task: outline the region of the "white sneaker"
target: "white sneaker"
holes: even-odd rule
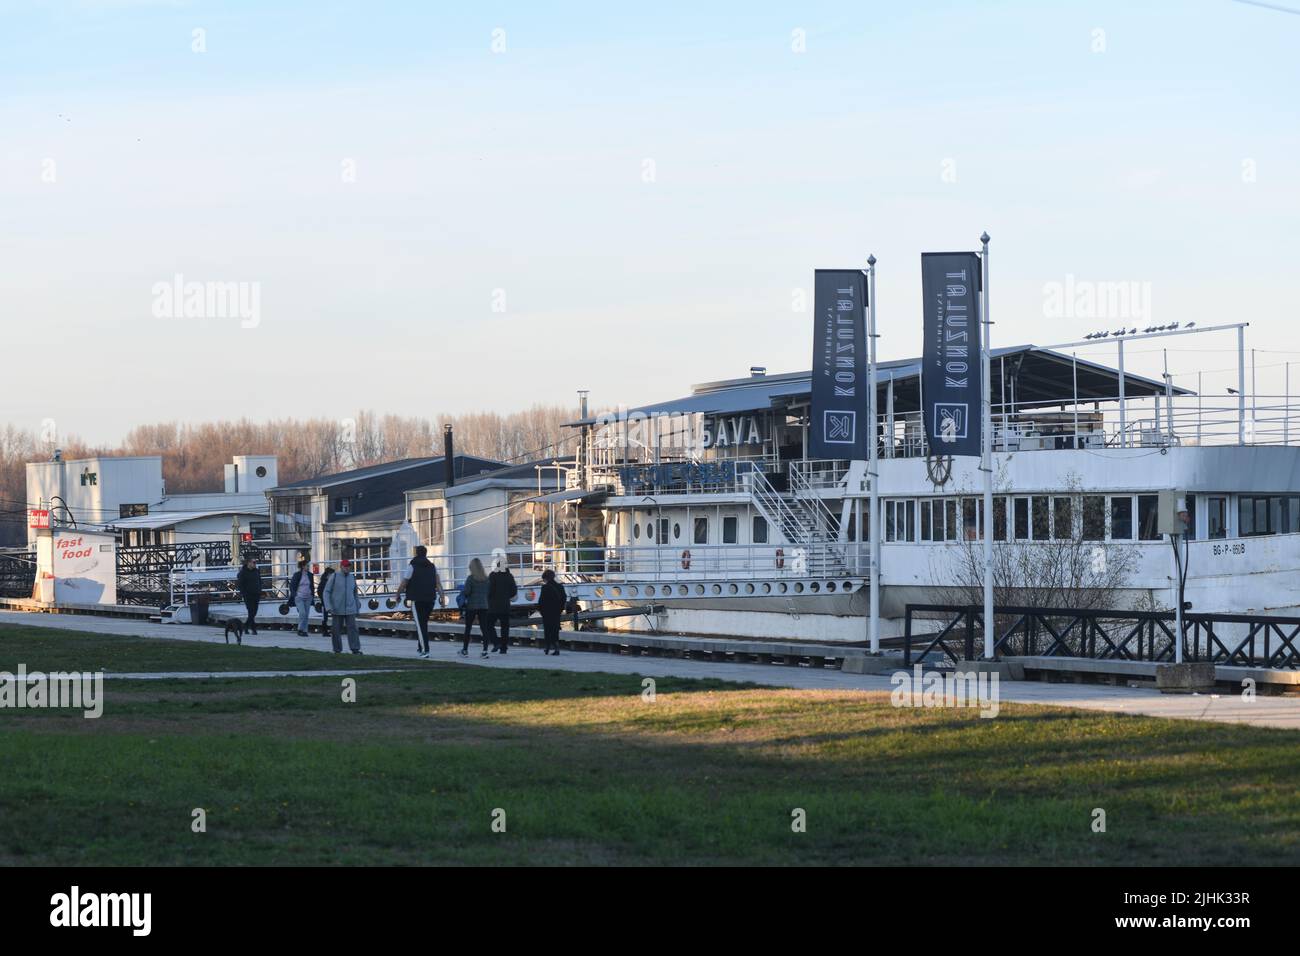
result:
[[[422,659],[428,659],[430,656],[428,651],[419,651],[417,654],[418,657]]]

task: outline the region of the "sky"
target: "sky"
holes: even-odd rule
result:
[[[423,416],[571,402],[582,387],[600,408],[680,397],[696,382],[810,367],[813,269],[855,267],[876,254],[881,358],[912,356],[920,351],[920,253],[974,248],[987,229],[994,345],[1065,343],[1104,327],[1249,321],[1260,392],[1281,393],[1286,361],[1300,362],[1300,325],[1292,291],[1300,215],[1300,0],[1266,6],[1237,0],[1096,0],[735,3],[168,2],[87,0],[0,4],[0,422],[111,443],[142,422],[353,415],[360,409]],[[1129,367],[1158,374],[1166,347],[1179,385],[1235,383],[1235,337],[1218,332],[1130,346]],[[1119,316],[1059,308],[1059,290],[1125,282],[1135,295]],[[234,298],[174,302],[175,283],[237,283]],[[1113,346],[1079,351],[1080,356],[1113,363]]]

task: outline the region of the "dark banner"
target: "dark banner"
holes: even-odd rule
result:
[[[922,255],[924,342],[922,369],[922,405],[926,436],[933,454],[972,456],[981,456],[981,403],[982,395],[979,311],[980,262],[977,253],[926,253]]]
[[[815,270],[814,335],[809,456],[813,458],[862,460],[867,458],[871,431],[868,419],[867,348],[865,329],[866,278],[861,270]]]

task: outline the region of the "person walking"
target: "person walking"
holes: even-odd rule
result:
[[[499,559],[494,570],[489,576],[488,610],[490,624],[493,634],[496,652],[504,655],[508,652],[509,640],[509,627],[511,602],[518,592],[517,584],[504,560]]]
[[[253,635],[257,635],[256,618],[263,590],[262,575],[257,566],[256,558],[250,555],[246,559],[236,578],[237,588],[244,602],[247,613],[245,624],[245,631]]]
[[[544,654],[559,654],[558,641],[562,615],[567,604],[567,595],[564,588],[555,578],[555,572],[551,569],[546,569],[541,576],[543,581],[538,600],[538,608],[542,618],[544,637]]]
[[[353,654],[361,654],[357,617],[360,609],[360,603],[357,578],[352,571],[350,559],[343,559],[338,570],[329,579],[322,597],[323,603],[335,616],[335,622],[331,632],[331,640],[334,653],[341,653],[342,630],[347,629],[349,648]]]
[[[289,595],[297,609],[299,618],[297,632],[299,636],[308,636],[309,630],[309,616],[312,606],[315,593],[314,586],[315,582],[314,576],[305,559],[300,559],[297,565],[298,569],[292,577],[289,586]]]
[[[434,606],[441,598],[441,587],[435,565],[427,558],[427,548],[421,545],[416,548],[415,556],[404,570],[396,595],[399,602],[404,590],[413,605],[413,618],[417,628],[417,656],[426,659],[430,657],[430,648],[428,626],[429,618]]]
[[[463,643],[459,656],[468,656],[472,625],[477,620],[482,640],[482,658],[488,658],[488,610],[489,579],[479,558],[473,558],[468,564],[468,575],[462,587],[461,598],[463,602],[464,628]]]
[[[321,631],[324,636],[330,636],[330,611],[324,600],[325,589],[330,579],[335,573],[333,566],[326,566],[317,585],[317,595],[320,600],[320,608],[322,616]]]

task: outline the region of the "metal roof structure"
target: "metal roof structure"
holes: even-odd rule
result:
[[[1014,381],[1018,403],[1072,403],[1076,395],[1079,401],[1115,401],[1118,396],[1120,375],[1117,369],[1050,349],[1024,345],[991,350],[993,401],[998,405],[1004,368],[1008,382]],[[647,416],[699,413],[721,414],[766,409],[774,406],[800,404],[811,395],[812,371],[806,371],[711,382],[694,385],[691,396],[619,410],[618,417],[635,414]],[[894,382],[895,408],[901,412],[920,408],[921,358],[877,362],[878,389],[885,390]],[[1124,374],[1125,395],[1131,398],[1165,393],[1165,383],[1128,372]],[[588,425],[610,420],[611,412],[568,423],[572,426]],[[1174,386],[1171,391],[1177,395],[1195,394],[1190,390]],[[1073,378],[1077,370],[1078,382],[1076,394]]]

